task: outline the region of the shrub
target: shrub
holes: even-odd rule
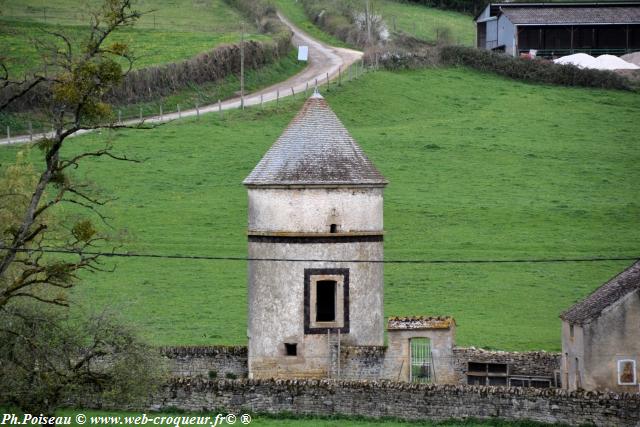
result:
[[[209,379],[213,379],[217,378],[217,371],[213,370],[210,370],[208,373],[208,377]]]
[[[579,86],[628,90],[632,89],[627,79],[611,71],[588,69],[581,69],[572,65],[563,65],[540,59],[536,60],[517,58],[501,53],[460,46],[448,46],[440,48],[439,60],[443,65],[466,66],[483,71],[494,72],[498,74],[516,79],[535,82],[571,86]]]
[[[225,372],[225,378],[235,380],[233,379],[237,379],[237,375],[236,374],[231,372],[227,372],[226,374]]]
[[[326,32],[349,44],[363,48],[369,44],[369,36],[367,30],[367,15],[361,10],[354,7],[351,2],[337,2],[329,0],[302,0],[302,2],[305,12],[312,22],[321,28]],[[373,12],[368,16],[369,24],[371,28],[371,44],[377,44],[388,36],[388,31],[381,17]]]

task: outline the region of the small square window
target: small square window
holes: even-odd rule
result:
[[[622,360],[618,360],[617,363],[618,385],[637,385],[636,372],[636,361],[633,359],[624,359]]]
[[[284,344],[285,348],[285,354],[288,356],[297,356],[297,343],[286,343]]]

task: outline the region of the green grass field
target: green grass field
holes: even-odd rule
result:
[[[222,0],[178,2],[167,0],[140,0],[135,2],[135,9],[145,13],[133,27],[123,29],[112,36],[111,41],[127,42],[139,58],[134,65],[138,68],[186,59],[225,43],[235,43],[240,40],[241,22],[245,19],[235,10],[227,5]],[[39,55],[31,40],[37,38],[48,40],[54,39],[46,34],[51,31],[63,31],[74,39],[84,36],[89,19],[89,12],[99,4],[97,0],[80,3],[76,0],[63,0],[52,3],[44,0],[8,0],[2,3],[2,13],[0,17],[0,44],[3,48],[2,55],[9,60],[10,69],[13,73],[20,74],[30,70],[38,63]],[[246,22],[247,39],[267,39],[267,36],[256,34],[256,29],[251,22]]]
[[[472,16],[452,11],[448,11],[425,6],[392,0],[377,0],[373,2],[376,13],[380,13],[391,31],[394,31],[394,21],[396,31],[401,31],[427,41],[434,42],[444,30],[448,31],[450,42],[463,45],[473,45],[475,38],[475,26]]]
[[[638,146],[640,96],[631,93],[531,85],[463,69],[434,69],[399,73],[373,72],[326,95],[329,103],[390,183],[385,192],[385,259],[499,259],[640,256],[640,202],[636,196],[640,173]],[[139,165],[102,159],[86,163],[79,173],[119,198],[105,209],[116,229],[122,229],[122,251],[219,256],[246,256],[246,192],[241,183],[300,107],[301,99],[273,108],[230,113],[222,120],[214,114],[166,125],[150,131],[123,131],[110,135],[117,149],[128,156],[148,159]],[[613,262],[489,264],[390,264],[385,266],[385,315],[453,315],[458,321],[458,344],[510,350],[560,350],[559,313],[632,262]],[[246,344],[246,262],[222,261],[122,258],[106,260],[117,269],[114,273],[87,275],[84,284],[76,288],[76,300],[90,306],[110,305],[137,324],[154,344]],[[69,141],[68,151],[104,142],[109,133],[97,133]],[[0,164],[13,159],[19,147],[1,147]]]
[[[475,29],[473,20],[471,16],[456,12],[443,10],[394,0],[377,0],[372,3],[375,13],[382,15],[390,31],[397,31],[406,33],[429,42],[436,42],[439,32],[448,31],[451,42],[464,45],[473,45],[475,38]],[[345,47],[350,47],[338,39],[324,32],[312,23],[307,16],[301,3],[288,0],[274,0],[279,10],[296,25],[312,36],[330,45]]]
[[[259,415],[253,414],[249,425],[264,427],[294,426],[311,427],[375,427],[383,425],[387,427],[433,427],[437,426],[450,427],[477,427],[486,426],[509,427],[534,427],[548,425],[529,421],[510,422],[498,420],[481,421],[477,420],[453,420],[441,422],[413,421],[405,421],[393,419],[366,419],[359,417],[322,417],[283,415]],[[117,423],[116,419],[108,417],[131,417],[141,417],[143,412],[128,412],[64,409],[56,412],[56,416],[71,418],[71,426],[75,427],[85,425],[77,423],[76,418],[78,414],[85,415],[88,424],[94,418],[92,424],[109,425],[122,425]],[[144,412],[148,419],[152,419],[155,425],[162,425],[175,426],[175,417],[210,417],[211,425],[218,414],[214,412],[203,412],[199,413],[187,412]],[[161,417],[174,418],[173,423],[166,422],[161,423]],[[243,425],[238,415],[235,425]],[[231,425],[223,421],[221,426]],[[110,424],[107,419],[113,420]],[[22,414],[16,413],[21,418]],[[13,413],[9,409],[8,413]]]

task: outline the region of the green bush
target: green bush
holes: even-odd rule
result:
[[[361,29],[357,22],[355,22],[354,17],[357,12],[351,2],[347,1],[337,2],[329,0],[301,0],[306,14],[312,22],[326,32],[351,45],[363,48],[368,44],[368,36],[367,32]],[[378,41],[378,32],[372,29],[373,44]]]
[[[501,75],[516,79],[542,83],[570,86],[578,86],[628,90],[632,89],[627,79],[611,71],[588,69],[582,69],[572,65],[555,64],[549,61],[540,59],[533,60],[514,57],[501,53],[460,46],[447,46],[440,49],[440,62],[445,65],[466,66],[482,71],[494,72]]]

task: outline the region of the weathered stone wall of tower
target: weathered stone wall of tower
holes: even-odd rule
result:
[[[327,376],[330,363],[330,342],[326,333],[305,333],[305,305],[310,306],[309,295],[305,300],[305,272],[316,271],[348,273],[348,294],[344,298],[348,315],[348,332],[341,331],[341,344],[347,345],[379,346],[383,344],[383,267],[382,263],[352,262],[351,261],[383,260],[382,223],[382,188],[302,188],[298,189],[249,189],[249,257],[255,260],[249,261],[249,317],[248,322],[250,375],[255,378],[322,378]],[[286,356],[285,343],[296,343],[297,356]],[[324,261],[258,261],[254,259],[319,260]],[[330,233],[330,224],[336,224],[335,233]]]
[[[335,188],[248,188],[249,204],[249,231],[268,232],[288,232],[329,233],[331,224],[337,224],[337,232],[383,232],[383,188],[353,188],[337,187]]]

